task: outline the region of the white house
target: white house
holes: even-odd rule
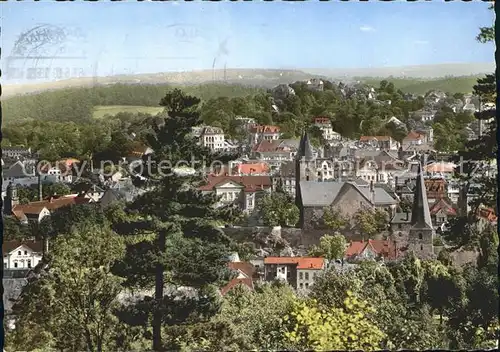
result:
[[[250,131],[249,142],[250,145],[254,145],[262,141],[271,141],[278,140],[281,135],[280,131],[280,127],[271,125],[257,125],[252,127],[251,127]]]
[[[341,139],[341,135],[333,130],[330,119],[327,117],[316,117],[314,120],[314,125],[318,127],[322,132],[323,137],[327,142],[339,140]]]
[[[43,242],[27,241],[22,242],[18,241],[7,241],[3,243],[3,252],[4,270],[27,269],[35,267],[42,259]]]
[[[221,128],[207,126],[202,129],[200,136],[200,141],[202,145],[209,148],[213,151],[220,151],[224,150],[226,146],[224,132]]]

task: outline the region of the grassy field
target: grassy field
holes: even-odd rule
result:
[[[136,106],[116,105],[111,106],[96,106],[94,111],[93,118],[102,118],[107,115],[113,116],[120,112],[139,113],[147,113],[153,115],[155,115],[163,110],[163,107]]]
[[[477,79],[485,75],[479,75],[477,76],[472,76],[452,77],[437,79],[426,79],[404,78],[359,78],[357,79],[373,86],[378,86],[380,81],[385,79],[386,80],[393,83],[397,89],[401,89],[403,92],[421,95],[425,94],[428,91],[433,89],[453,93],[471,93],[475,84],[477,83]]]

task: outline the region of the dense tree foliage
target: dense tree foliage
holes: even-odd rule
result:
[[[293,227],[299,222],[299,210],[293,202],[293,199],[287,194],[279,192],[275,192],[264,196],[258,201],[258,211],[263,221],[265,226],[276,226]]]

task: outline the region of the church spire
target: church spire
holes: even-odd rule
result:
[[[413,203],[412,212],[411,223],[412,227],[420,229],[433,229],[433,227],[427,197],[427,193],[424,180],[422,164],[420,162],[418,165],[418,171]]]
[[[312,160],[314,157],[314,153],[307,131],[305,131],[300,141],[299,148],[297,155],[299,159],[304,158],[307,160]]]

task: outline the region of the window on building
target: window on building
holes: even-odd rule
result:
[[[299,274],[299,279],[302,280],[303,278],[303,274],[301,271]]]
[[[309,283],[305,283],[305,287],[308,288],[309,287]]]
[[[14,268],[17,268],[18,267],[18,263],[16,260],[14,263]]]
[[[24,253],[24,255],[28,255],[28,251],[25,250]]]
[[[303,283],[300,283],[299,286],[302,290],[303,287]]]
[[[32,267],[31,262],[31,260],[27,260],[27,267],[30,268]]]
[[[420,248],[420,250],[423,250],[423,245],[421,245]]]
[[[309,280],[309,274],[307,271],[305,274],[305,280]]]
[[[418,236],[421,241],[423,238],[422,232],[421,234],[420,232]]]
[[[8,263],[4,262],[4,268],[7,268],[7,264]]]
[[[402,224],[398,224],[398,229],[402,229]]]
[[[18,251],[18,255],[21,255],[21,251]]]

